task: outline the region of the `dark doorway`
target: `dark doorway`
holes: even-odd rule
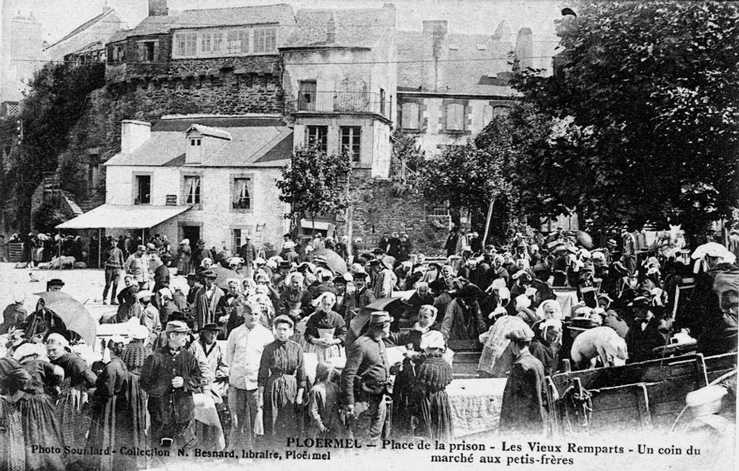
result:
[[[182,239],[189,239],[191,249],[193,254],[196,249],[197,243],[200,238],[200,226],[182,226]]]

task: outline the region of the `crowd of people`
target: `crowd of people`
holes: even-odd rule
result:
[[[378,246],[368,251],[360,240],[332,240],[319,236],[297,244],[286,235],[280,254],[264,260],[248,238],[236,255],[207,249],[204,242],[183,240],[175,252],[163,238],[146,242],[108,239],[102,258],[106,282],[102,303],[118,304],[116,314],[100,321],[130,325],[129,339],[114,337],[104,347],[111,360],[88,363],[73,351],[80,337],[67,329],[60,317],[42,303],[27,317],[20,297],[6,309],[0,330],[10,335],[8,356],[0,360],[0,413],[12,432],[0,457],[10,469],[56,469],[70,464],[55,455],[30,456],[23,443],[63,444],[82,449],[137,447],[141,449],[219,449],[211,428],[195,421],[195,393],[207,394],[214,400],[223,429],[229,430],[226,450],[283,447],[288,437],[353,437],[368,444],[384,437],[425,437],[446,442],[454,438],[454,424],[446,387],[454,380],[448,347],[481,349],[479,376],[508,378],[500,418],[500,431],[543,434],[547,412],[543,397],[544,376],[592,364],[579,347],[578,336],[611,339],[615,335],[626,347],[612,353],[630,363],[651,360],[675,332],[695,339],[697,350],[707,355],[736,351],[739,272],[734,254],[718,243],[704,244],[694,251],[695,268],[688,265],[683,247],[672,246],[641,257],[613,239],[597,249],[589,239],[558,231],[549,236],[517,234],[508,245],[482,244],[477,237],[452,231],[446,244],[447,259],[428,262],[422,254],[413,254],[407,233],[383,237]],[[82,466],[128,469],[142,466],[141,456],[64,456]],[[688,303],[675,306],[674,289],[689,275],[697,278]],[[403,361],[390,364],[388,348],[402,347]],[[573,305],[565,307],[556,293],[566,292]],[[383,306],[375,304],[401,293],[402,299]],[[315,355],[314,373],[307,365],[307,354]],[[327,254],[327,245],[338,254],[339,264]],[[63,282],[55,279],[48,289],[61,289]]]

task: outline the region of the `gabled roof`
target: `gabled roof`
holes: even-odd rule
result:
[[[395,26],[396,14],[394,7],[386,7],[371,9],[299,10],[296,15],[297,23],[292,33],[280,49],[317,47],[334,48],[373,48],[388,29]]]
[[[147,16],[144,20],[131,30],[118,32],[111,38],[109,42],[116,42],[124,39],[128,37],[147,36],[161,34],[167,34],[176,22],[178,15],[170,15],[168,16]]]
[[[109,42],[115,42],[131,37],[166,34],[175,29],[185,29],[190,28],[253,25],[284,24],[292,25],[295,20],[291,6],[287,4],[277,4],[275,5],[203,9],[187,10],[178,14],[163,16],[151,16],[147,17],[133,29],[128,31],[117,33]]]
[[[173,28],[190,28],[214,26],[229,26],[290,23],[294,22],[293,10],[289,4],[276,4],[274,5],[200,9],[183,11]]]
[[[232,136],[228,131],[221,129],[206,126],[197,124],[193,124],[184,134],[189,134],[194,131],[199,133],[204,136],[208,136],[226,140],[232,140]]]
[[[59,40],[45,49],[48,49],[57,45],[85,31],[96,24],[103,21],[110,22],[114,22],[113,16],[117,17],[118,21],[127,28],[125,24],[115,11],[116,10],[110,9],[91,19],[79,26]]]
[[[287,165],[291,157],[293,132],[283,121],[270,116],[260,118],[251,116],[235,117],[183,116],[164,118],[153,126],[150,139],[130,153],[119,153],[106,162],[105,166],[185,166],[185,155],[187,143],[186,132],[190,129],[204,130],[212,134],[229,135],[231,139],[219,141],[216,149],[206,148],[202,167],[281,167]],[[219,123],[228,125],[225,129],[218,127]]]

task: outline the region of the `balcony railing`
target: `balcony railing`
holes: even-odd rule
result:
[[[361,92],[343,92],[333,91],[327,92],[309,92],[299,93],[297,104],[297,111],[349,113],[375,113],[386,117],[387,106],[381,99],[379,93]]]

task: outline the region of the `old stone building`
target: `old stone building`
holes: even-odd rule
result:
[[[279,240],[286,229],[285,208],[278,198],[279,191],[273,182],[281,175],[281,169],[289,163],[292,147],[292,131],[278,115],[221,116],[192,115],[188,116],[165,116],[154,124],[132,120],[122,121],[121,152],[106,162],[106,203],[64,224],[63,228],[108,228],[107,233],[115,236],[141,228],[145,234],[165,234],[170,241],[189,239],[194,248],[200,238],[210,247],[235,251],[243,244],[245,236],[250,235],[259,246],[264,241],[268,251],[272,248],[269,243]]]
[[[447,20],[423,21],[422,32],[398,31],[398,57],[401,64],[398,69],[398,127],[405,133],[418,134],[418,142],[422,150],[430,155],[439,153],[447,145],[463,145],[481,131],[495,116],[507,114],[517,93],[507,84],[512,72],[511,61],[518,58],[514,51],[520,51],[526,64],[531,65],[530,52],[531,48],[522,46],[531,36],[520,36],[514,45],[510,29],[505,21],[501,22],[492,35],[450,33]]]
[[[75,64],[81,64],[89,62],[106,62],[106,45],[115,33],[130,29],[117,11],[106,4],[101,13],[82,24],[54,43],[45,48],[43,52],[45,60],[56,62],[65,62]]]
[[[522,29],[515,38],[504,20],[491,35],[453,34],[446,21],[424,21],[422,31],[399,31],[396,9],[391,3],[378,8],[297,10],[286,4],[227,8],[204,8],[170,15],[166,0],[149,0],[149,16],[129,31],[116,32],[106,46],[106,87],[92,94],[74,130],[69,149],[62,156],[88,183],[80,205],[86,211],[103,201],[103,196],[119,190],[108,187],[119,180],[105,176],[119,165],[103,165],[121,149],[121,122],[128,120],[151,122],[155,131],[164,115],[244,116],[257,115],[281,116],[292,131],[291,148],[315,143],[331,153],[348,152],[353,162],[349,180],[351,207],[343,214],[327,215],[318,221],[321,227],[335,229],[336,236],[362,237],[371,246],[386,232],[408,232],[422,252],[441,243],[451,222],[445,207],[432,206],[398,181],[400,175],[394,174],[392,133],[396,130],[417,136],[422,149],[430,156],[450,145],[460,145],[476,135],[494,116],[506,113],[516,94],[508,85],[512,58],[521,66],[532,66],[531,30]],[[224,246],[233,245],[234,232],[206,234],[204,229],[200,235]],[[165,229],[180,238],[185,232],[182,225]],[[259,191],[275,200],[267,205],[280,206],[277,193]],[[188,210],[176,219],[185,221],[200,210]],[[233,224],[221,220],[216,222],[231,232]],[[251,225],[239,220],[235,224],[244,227]],[[284,208],[273,213],[283,216]]]

